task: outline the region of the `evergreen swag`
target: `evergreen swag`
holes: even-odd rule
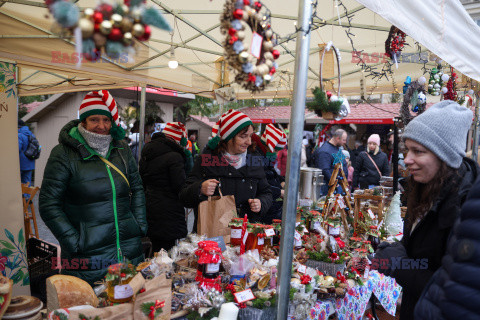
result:
[[[312,91],[314,95],[314,100],[306,103],[308,109],[315,112],[318,116],[322,117],[322,112],[331,112],[336,114],[341,110],[342,100],[329,101],[327,96],[325,92],[321,89],[319,87],[315,87]]]
[[[146,302],[141,304],[141,312],[147,316],[152,312],[152,307],[155,307],[155,302],[151,301],[153,302]],[[161,314],[163,310],[162,311],[162,307],[160,307],[155,309],[154,318],[155,318]]]

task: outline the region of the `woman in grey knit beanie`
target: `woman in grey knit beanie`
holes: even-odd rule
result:
[[[441,260],[446,251],[446,244],[454,222],[467,195],[477,176],[477,166],[472,160],[465,158],[467,134],[472,122],[473,114],[470,110],[449,99],[435,104],[411,121],[406,127],[402,138],[408,151],[405,162],[410,174],[407,192],[407,209],[402,242],[392,245],[380,244],[374,258],[395,258],[395,266],[386,271],[404,288],[400,319],[413,319],[414,308],[423,290],[435,271],[441,266]]]

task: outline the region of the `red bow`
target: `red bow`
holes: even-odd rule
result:
[[[340,273],[340,271],[337,271],[337,272],[336,276],[338,280],[339,280],[343,283],[346,283],[346,279],[345,276]]]
[[[151,310],[148,316],[149,316],[149,319],[153,320],[155,317],[155,313],[157,309],[162,308],[165,306],[165,301],[160,302],[159,300],[156,300],[154,305],[150,307],[150,311]]]
[[[340,248],[343,249],[345,247],[345,243],[338,237],[336,238],[335,239]]]

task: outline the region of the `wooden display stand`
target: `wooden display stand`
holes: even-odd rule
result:
[[[354,213],[354,231],[356,231],[357,225],[358,216],[360,209],[362,199],[363,200],[369,200],[376,201],[378,204],[376,212],[373,209],[372,211],[377,217],[378,222],[383,220],[383,215],[384,201],[385,197],[384,196],[376,195],[354,194],[354,204],[355,208]]]
[[[340,185],[346,194],[344,198],[345,201],[350,210],[350,212],[354,212],[352,206],[350,202],[351,195],[349,190],[349,186],[347,180],[347,179],[343,170],[341,170],[341,163],[337,163],[334,168],[333,172],[328,185],[329,185],[329,189],[327,194],[326,199],[328,199],[332,197],[334,192],[340,182]],[[343,179],[339,181],[337,178],[339,173]]]

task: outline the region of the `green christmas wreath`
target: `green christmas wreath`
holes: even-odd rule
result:
[[[318,116],[322,117],[322,112],[331,112],[336,114],[341,110],[342,100],[329,101],[326,93],[319,87],[315,87],[312,91],[314,95],[314,100],[306,103],[308,109],[315,112]]]

